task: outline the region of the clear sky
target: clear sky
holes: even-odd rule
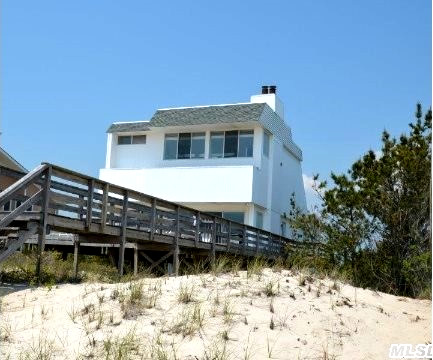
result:
[[[259,93],[261,84],[276,84],[293,132],[294,139],[304,152],[303,172],[307,175],[319,172],[324,178],[332,171],[343,172],[366,150],[379,148],[381,131],[385,128],[395,135],[407,130],[418,100],[427,108],[431,106],[431,42],[431,4],[430,0],[300,1],[113,1],[3,0],[1,6],[1,145],[29,169],[45,160],[93,175],[105,164],[106,130],[111,122],[149,119],[157,108],[250,101],[250,95]]]

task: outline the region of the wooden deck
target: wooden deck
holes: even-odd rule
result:
[[[11,200],[19,200],[22,204],[11,212],[0,213],[0,229],[12,224],[17,224],[24,230],[30,231],[24,224],[38,224],[38,246],[42,252],[47,241],[47,233],[54,231],[80,235],[74,243],[77,248],[80,242],[88,244],[110,244],[119,247],[118,265],[120,274],[124,272],[124,255],[126,247],[166,251],[165,259],[172,257],[173,269],[174,273],[178,273],[180,252],[207,254],[212,261],[217,253],[222,252],[244,256],[261,256],[273,259],[283,254],[284,249],[289,246],[296,247],[302,244],[273,233],[218,217],[107,182],[51,164],[45,163],[25,175],[0,167],[0,173],[18,178],[16,182],[0,194],[0,206]],[[12,247],[7,241],[0,247],[0,261],[12,253],[12,249],[25,243],[18,239]],[[31,186],[40,190],[30,196],[23,196]],[[36,233],[33,227],[32,234],[27,233],[25,241],[31,242],[30,237]]]

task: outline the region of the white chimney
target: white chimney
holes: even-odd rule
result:
[[[276,86],[272,85],[273,86],[262,86],[262,93],[259,95],[255,95],[251,96],[250,103],[265,103],[269,105],[275,113],[281,117],[284,121],[284,106],[280,99],[276,96]]]

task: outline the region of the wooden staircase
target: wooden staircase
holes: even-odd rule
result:
[[[18,227],[6,227],[0,228],[0,262],[4,261],[8,257],[16,251],[32,236],[36,234],[38,227],[38,223],[34,222],[28,222],[26,228],[22,229]]]

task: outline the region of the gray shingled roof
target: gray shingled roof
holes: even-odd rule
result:
[[[194,125],[243,122],[259,121],[265,105],[264,103],[251,103],[247,104],[240,104],[217,106],[196,107],[161,110],[157,110],[149,122],[113,123],[106,132],[122,132],[145,131],[152,127],[180,126],[187,125]]]
[[[107,131],[108,133],[123,132],[145,131],[150,130],[149,127],[149,122],[145,121],[141,121],[139,122],[132,122],[118,123],[114,123],[109,127]]]
[[[177,109],[157,110],[151,119],[149,125],[152,127],[179,126],[186,125],[194,125],[211,124],[226,123],[243,122],[258,121],[262,113],[265,104],[253,103],[249,104],[241,104],[217,106],[198,107]]]

